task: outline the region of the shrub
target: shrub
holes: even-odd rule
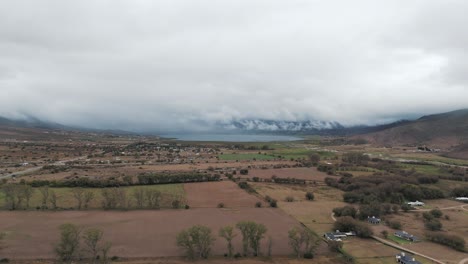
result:
[[[254,182],[259,182],[259,177],[254,177],[252,178]]]
[[[224,203],[220,202],[222,203],[218,203],[217,207],[220,208],[224,208],[225,204],[224,206]]]
[[[338,230],[342,231],[347,232],[353,231],[356,232],[357,236],[365,238],[371,237],[373,233],[369,226],[364,223],[357,220],[349,216],[345,216],[337,219],[337,220],[334,224],[334,230]]]
[[[430,241],[440,244],[445,245],[459,251],[465,251],[465,240],[461,237],[454,235],[445,234],[443,233],[427,232],[426,234],[426,238]]]
[[[345,216],[351,216],[351,217],[355,218],[357,214],[357,210],[354,207],[350,206],[345,206],[343,207],[338,207],[333,209],[333,213],[338,217]]]
[[[277,200],[273,199],[269,202],[270,206],[271,207],[276,208],[277,206]]]
[[[290,196],[287,196],[285,199],[285,201],[290,202],[294,202],[294,197]]]
[[[442,228],[442,224],[439,220],[435,219],[431,219],[433,220],[425,221],[425,226],[428,230],[433,231],[440,231]]]
[[[432,221],[430,220],[434,219],[434,217],[431,213],[427,212],[424,212],[422,215],[425,221]]]
[[[389,234],[387,230],[383,230],[382,232],[381,230],[381,233],[384,238],[388,238],[388,234]]]
[[[400,222],[395,220],[396,221],[388,221],[388,226],[393,229],[400,230],[402,226]]]
[[[190,207],[189,205],[185,205],[185,209],[187,210],[191,208]]]
[[[310,201],[314,200],[314,194],[311,192],[307,192],[305,195],[306,199]]]
[[[436,218],[438,218],[442,217],[443,214],[441,210],[437,209],[432,209],[430,212],[430,214]]]
[[[256,208],[261,208],[262,207],[262,203],[260,202],[256,202],[255,205]]]
[[[173,200],[171,204],[172,206],[172,208],[177,209],[180,207],[180,203],[182,203],[178,200],[177,199]]]

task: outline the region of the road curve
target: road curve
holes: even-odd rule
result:
[[[2,179],[6,179],[10,178],[14,176],[20,176],[34,172],[41,170],[44,166],[38,166],[36,167],[30,168],[25,170],[12,173],[6,175],[0,176],[0,180]],[[66,162],[69,162],[87,158],[87,156],[82,156],[76,158],[58,161],[51,164],[52,165],[60,166],[65,165]]]

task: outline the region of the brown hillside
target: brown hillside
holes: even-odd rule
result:
[[[464,109],[447,113],[421,117],[420,119],[396,127],[373,133],[357,136],[359,138],[363,138],[374,144],[381,145],[409,145],[413,146],[422,145],[426,145],[432,148],[437,148],[447,150],[454,149],[463,144],[468,143],[468,109]]]

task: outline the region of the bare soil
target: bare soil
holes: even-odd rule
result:
[[[55,212],[0,212],[0,229],[7,234],[3,242],[2,257],[28,259],[47,259],[54,258],[54,246],[57,242],[59,237],[59,226],[64,223],[72,223],[86,228],[97,227],[103,230],[105,234],[104,239],[113,243],[110,255],[129,258],[135,257],[142,258],[147,258],[174,256],[180,256],[184,254],[176,245],[176,235],[182,230],[196,224],[210,226],[215,237],[220,227],[227,225],[233,225],[242,220],[250,220],[265,224],[268,228],[267,237],[271,236],[273,241],[272,254],[277,255],[287,255],[291,253],[287,237],[288,230],[299,223],[279,209],[260,208],[223,209],[211,208],[204,208],[200,209],[151,211],[131,211],[127,212],[111,211],[81,211]],[[213,255],[221,255],[225,253],[225,241],[218,237],[213,249]],[[234,241],[236,253],[241,251],[240,234]],[[263,242],[263,252],[267,251],[267,243],[266,238]]]
[[[236,183],[229,181],[222,181],[220,182],[212,182],[196,183],[184,184],[184,187],[188,204],[194,208],[201,208],[199,207],[212,208],[217,207],[219,203],[223,203],[226,208],[255,207],[255,203],[262,201],[254,196],[239,188]]]
[[[301,167],[297,168],[290,168],[268,169],[255,169],[249,170],[249,177],[258,177],[264,179],[270,179],[275,176],[282,178],[293,178],[307,180],[312,180],[319,181],[323,182],[325,178],[329,176],[326,173],[318,171],[317,168],[310,168]]]

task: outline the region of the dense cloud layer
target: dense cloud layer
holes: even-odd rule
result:
[[[281,120],[334,120],[348,125],[380,123],[408,117],[468,107],[468,28],[468,1],[443,0],[395,1],[270,1],[214,1],[112,1],[37,1],[7,0],[0,2],[0,115],[9,116],[33,115],[43,119],[71,125],[142,130],[203,128],[215,122],[226,122],[233,119],[255,118]]]

